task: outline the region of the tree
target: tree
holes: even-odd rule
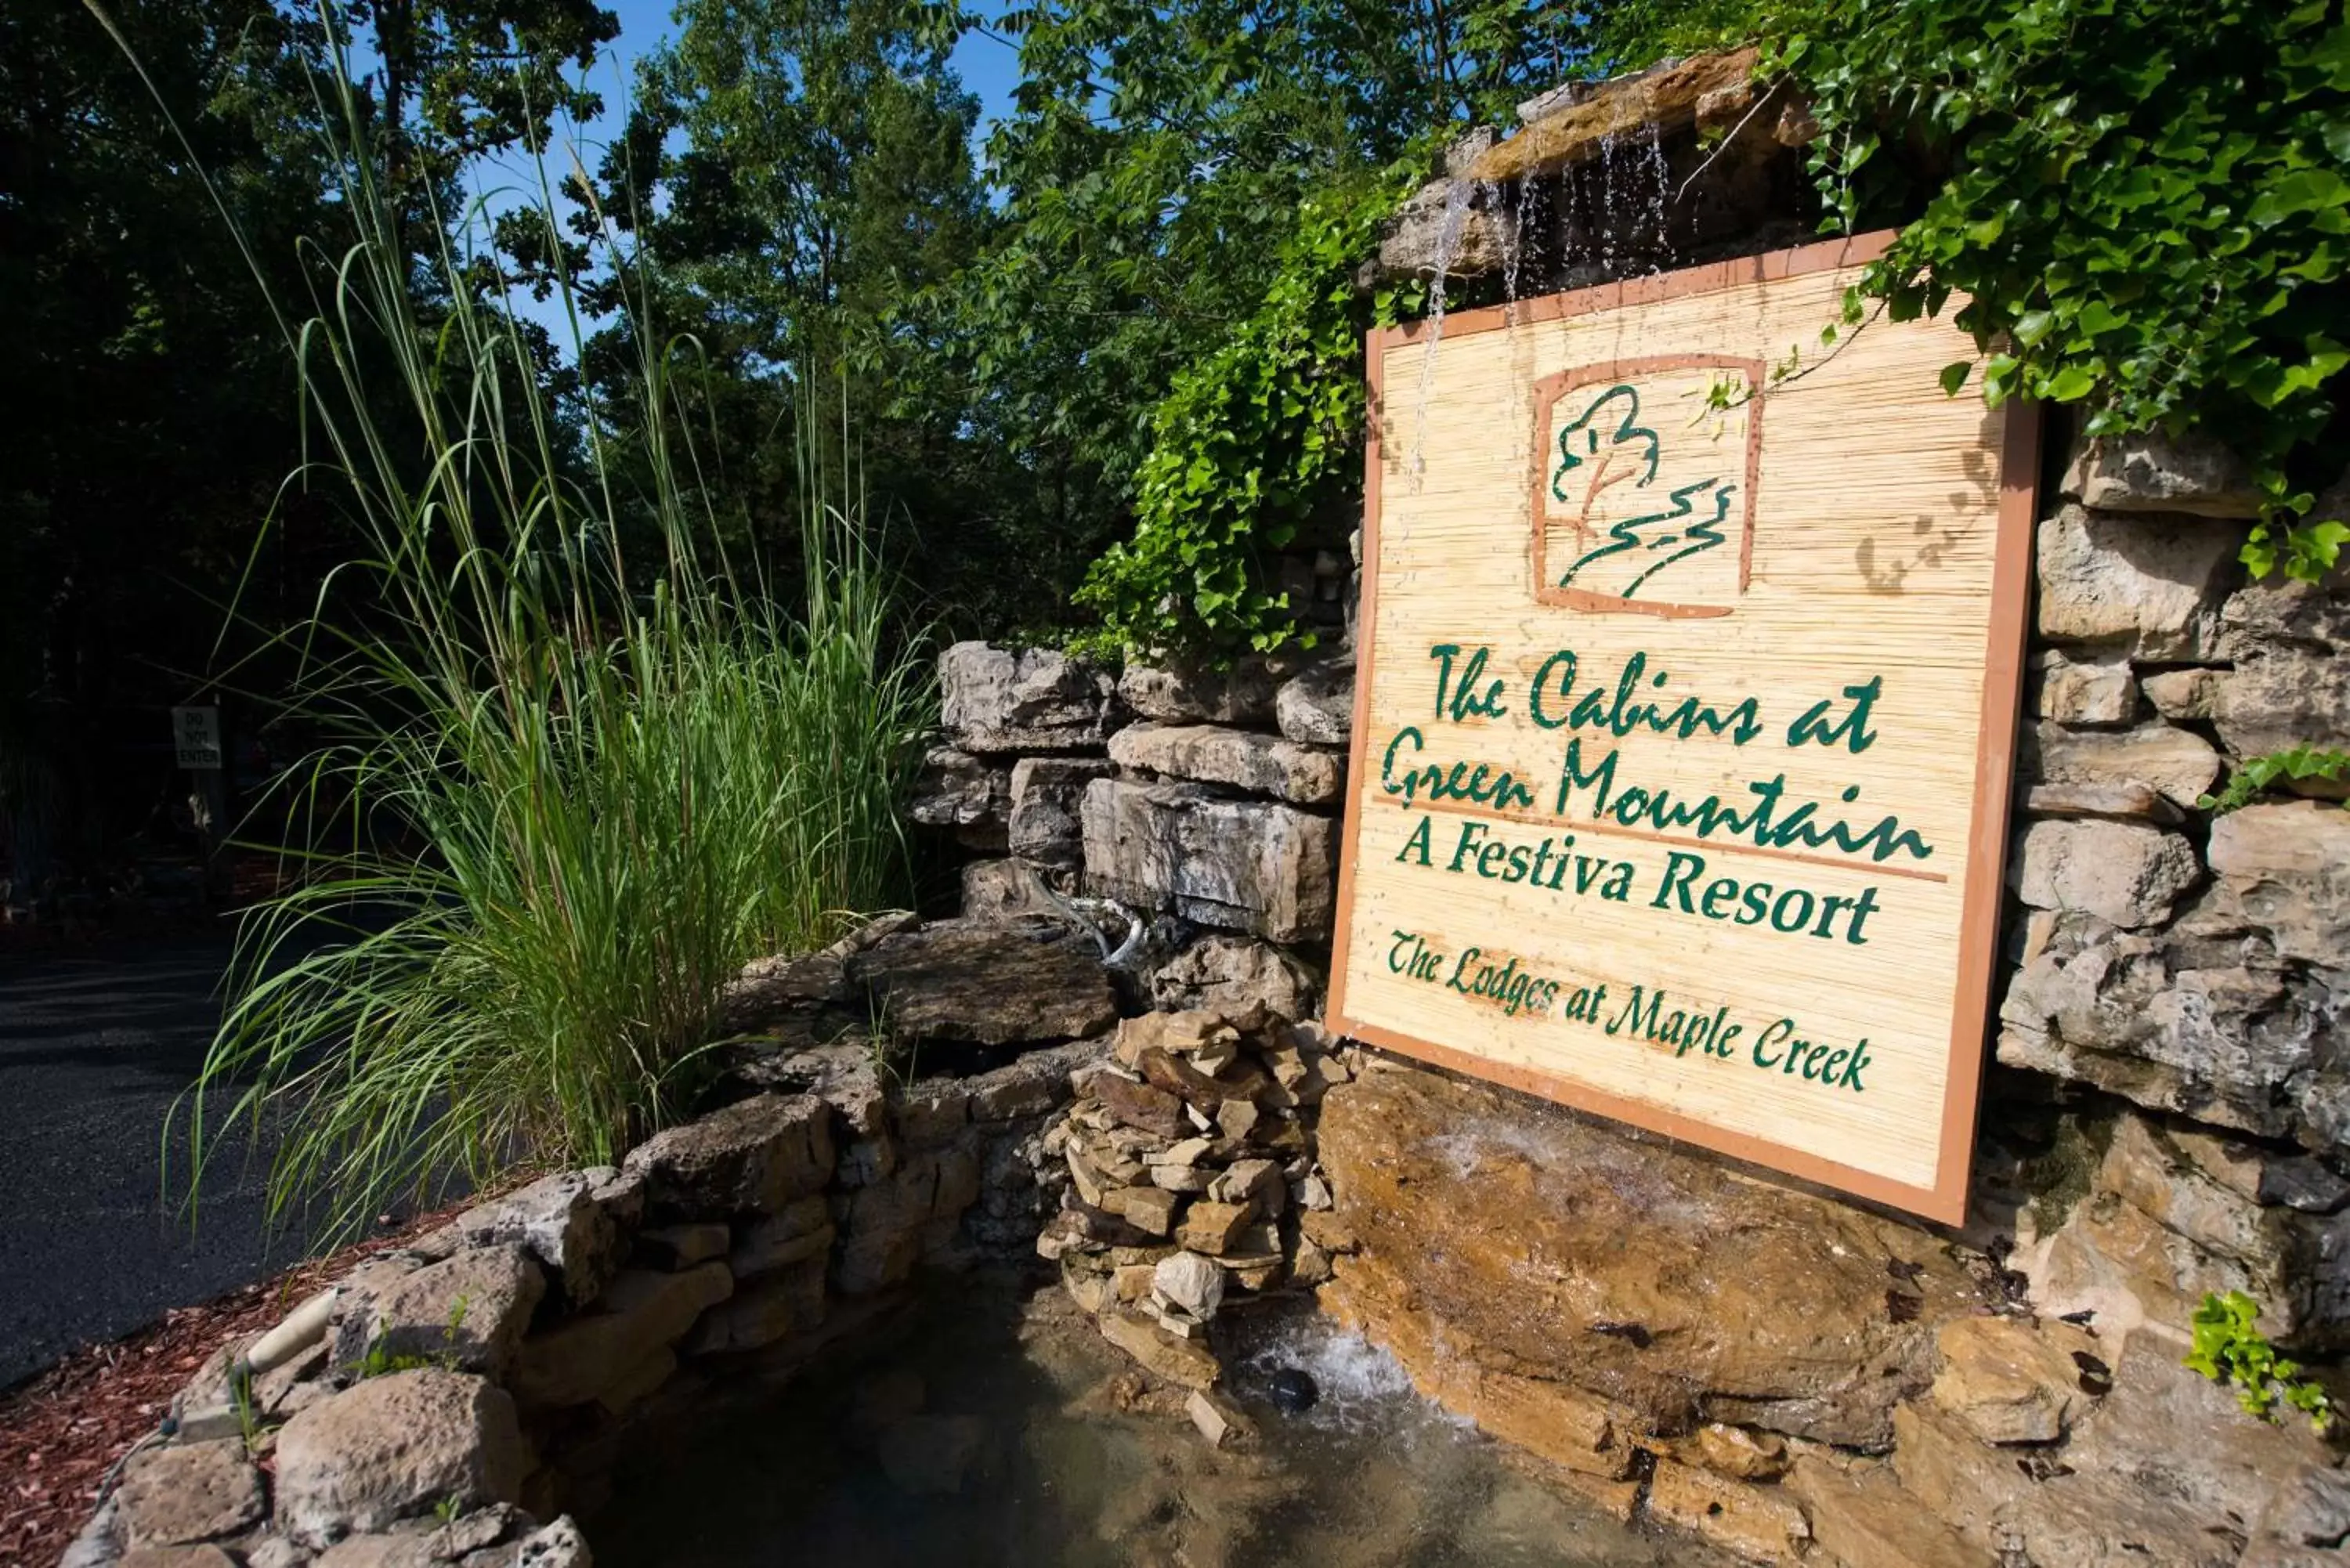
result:
[[[937,341],[896,311],[901,302],[947,280],[972,254],[990,220],[968,148],[978,108],[946,63],[956,32],[952,11],[914,0],[685,0],[675,42],[642,60],[628,131],[605,157],[581,230],[606,218],[637,241],[629,286],[642,290],[678,370],[679,417],[698,430],[719,506],[788,565],[797,475],[791,423],[802,390],[849,431],[855,450],[832,459],[860,463],[879,514],[892,516],[907,562],[925,587],[946,595],[955,515],[979,453],[961,431],[965,396],[941,371]],[[588,378],[610,396],[624,396],[629,378],[618,372],[637,349],[616,326],[588,347]]]
[[[203,174],[279,287],[293,287],[296,240],[324,226],[324,168],[303,69],[323,39],[262,0],[151,0],[120,15],[121,45],[89,10],[63,5],[0,7],[0,285],[14,306],[10,330],[0,337],[0,380],[16,393],[0,461],[0,752],[41,773],[85,822],[152,809],[171,777],[168,753],[134,769],[76,765],[112,742],[164,740],[161,705],[184,694],[208,662],[224,601],[243,574],[255,528],[300,452],[284,338]],[[310,529],[295,529],[295,544],[258,563],[257,592],[291,592]]]
[[[998,239],[943,296],[924,303],[948,321],[977,392],[971,419],[1028,472],[1029,513],[1005,524],[1066,597],[1103,549],[1128,531],[1137,488],[1165,431],[1200,428],[1197,420],[1154,418],[1184,371],[1265,327],[1269,301],[1304,283],[1283,273],[1319,247],[1332,210],[1354,208],[1362,188],[1407,154],[1431,162],[1434,145],[1571,73],[1589,53],[1587,10],[1492,0],[1365,5],[1326,0],[1047,0],[1010,12],[1003,26],[1019,45],[1023,77],[1015,111],[988,140],[989,169],[1003,199]],[[1303,367],[1302,374],[1360,377],[1358,350],[1339,363]],[[1347,464],[1329,464],[1321,502],[1343,501]],[[1147,584],[1128,583],[1134,603],[1151,596]],[[1246,472],[1257,454],[1234,456]]]

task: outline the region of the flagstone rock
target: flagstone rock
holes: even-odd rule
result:
[[[2034,784],[2122,787],[2133,784],[2147,784],[2176,806],[2191,807],[2215,784],[2220,770],[2220,757],[2207,742],[2192,732],[2166,724],[2151,724],[2119,732],[2073,732],[2053,724],[2042,724],[2024,748],[2022,766]]]
[[[910,818],[924,826],[952,829],[969,848],[1001,853],[1006,846],[1012,796],[1011,771],[999,761],[949,747],[933,747],[925,753],[907,810]]]
[[[2127,661],[2112,654],[2100,659],[2074,659],[2054,649],[2042,655],[2035,693],[2035,711],[2041,718],[2068,724],[2111,725],[2126,723],[2135,715],[2138,688]]]

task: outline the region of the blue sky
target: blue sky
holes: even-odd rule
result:
[[[620,20],[621,34],[596,62],[588,80],[605,101],[603,115],[577,128],[582,162],[591,169],[598,162],[597,149],[620,130],[636,57],[674,34],[673,0],[605,0]],[[975,153],[994,120],[1008,110],[1017,75],[1016,49],[999,36],[972,31],[962,37],[951,59],[966,89],[980,96],[981,112],[973,139]],[[492,206],[504,207],[536,187],[528,158],[518,155],[512,160],[494,160],[474,173],[478,190],[492,192]],[[567,355],[568,327],[556,301],[539,302],[518,291],[510,302],[522,317],[540,322]],[[981,0],[976,14],[991,21],[1001,14],[1008,0]],[[569,160],[559,148],[551,164],[558,171]]]

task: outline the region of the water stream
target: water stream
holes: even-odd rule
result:
[[[1057,1289],[983,1277],[943,1288],[885,1341],[765,1393],[753,1377],[728,1378],[685,1413],[640,1428],[619,1457],[613,1501],[588,1522],[601,1568],[689,1568],[833,1562],[882,1568],[1709,1568],[1725,1559],[1626,1528],[1416,1396],[1392,1358],[1305,1311],[1258,1317],[1227,1345],[1226,1366],[1261,1435],[1248,1449],[1212,1449],[1191,1427],[1173,1395],[1150,1390]],[[1284,1417],[1263,1397],[1272,1369],[1303,1366],[1322,1390],[1312,1410]]]

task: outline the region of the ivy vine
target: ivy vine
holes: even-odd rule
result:
[[[1939,312],[1954,294],[1981,357],[1946,369],[1942,383],[1954,396],[1980,369],[1981,391],[1993,405],[2018,395],[2081,408],[2086,435],[2201,428],[2250,462],[2264,499],[2242,553],[2251,570],[2315,581],[2337,562],[2350,525],[2315,512],[2314,491],[2341,468],[2335,395],[2350,355],[2350,32],[2334,0],[1823,0],[1783,13],[1763,68],[1796,78],[1824,130],[1810,157],[1837,229],[1906,220],[1899,237],[1860,285],[1898,320]],[[1914,217],[1921,171],[1932,194]]]
[[[1285,596],[1270,586],[1268,565],[1316,515],[1343,509],[1357,481],[1365,401],[1361,360],[1363,330],[1417,303],[1418,286],[1385,286],[1367,299],[1354,287],[1353,272],[1377,244],[1379,226],[1413,186],[1407,166],[1341,183],[1304,202],[1262,303],[1216,349],[1181,370],[1151,416],[1151,446],[1137,474],[1136,532],[1097,559],[1075,600],[1098,616],[1100,628],[1080,645],[1096,653],[1135,651],[1220,662],[1295,640],[1311,645]]]

